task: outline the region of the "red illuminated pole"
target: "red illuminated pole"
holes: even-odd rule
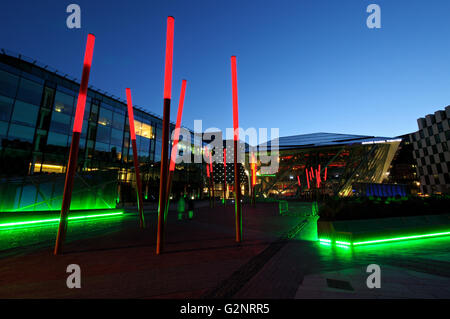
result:
[[[74,180],[74,178],[77,166],[79,144],[82,127],[85,108],[88,87],[89,77],[92,61],[95,42],[95,36],[92,34],[88,34],[87,42],[85,51],[81,82],[79,92],[77,103],[74,123],[69,157],[65,180],[62,204],[58,231],[54,251],[54,255],[59,255],[62,251],[62,247],[65,239],[67,227],[67,217],[70,206]]]
[[[207,175],[208,191],[208,195],[210,203],[210,207],[212,207],[212,203],[211,188],[210,170],[210,167],[208,163],[206,166],[207,171]]]
[[[320,188],[321,180],[321,166],[319,163],[318,168],[316,172],[317,180],[318,188]]]
[[[223,202],[226,207],[226,176],[227,178],[226,171],[226,147],[224,147],[223,151],[224,169],[224,173],[223,190]]]
[[[212,196],[212,207],[215,207],[215,191],[214,186],[215,188],[214,177],[212,161],[212,153],[209,153],[210,161],[209,165],[210,165],[211,182]]]
[[[212,193],[211,176],[211,172],[210,163],[208,162],[209,154],[208,150],[205,146],[204,153],[206,157],[206,161],[207,177],[208,191],[208,195],[210,203],[210,207],[212,208],[213,207],[212,200]]]
[[[164,219],[166,203],[168,168],[168,153],[170,110],[171,97],[172,77],[173,51],[174,29],[174,18],[170,16],[167,19],[166,49],[165,64],[164,97],[164,103],[162,135],[161,165],[160,176],[159,198],[158,213],[158,222],[157,237],[156,254],[160,254],[163,248],[164,230]]]
[[[320,176],[320,171],[318,170],[316,170],[316,180],[317,188],[320,188],[321,179]]]
[[[251,184],[252,189],[251,187],[252,203],[254,207],[256,203],[255,191],[256,177],[256,163],[255,158],[253,153],[252,152],[252,157],[251,170],[252,173]]]
[[[236,238],[236,242],[241,242],[242,238],[242,217],[241,198],[240,177],[237,160],[238,160],[238,145],[239,135],[238,102],[237,79],[237,75],[236,56],[232,56],[231,59],[232,86],[233,108],[233,115],[234,137],[234,175],[235,203],[235,218]]]
[[[309,190],[310,188],[309,174],[307,169],[305,169],[305,172],[307,180],[307,186]]]
[[[169,198],[171,190],[173,176],[175,168],[177,153],[178,155],[178,147],[181,124],[185,96],[187,81],[183,79],[182,82],[180,97],[178,109],[177,118],[174,134],[174,140],[172,148],[171,155],[169,170],[169,174],[167,186],[165,216],[164,220],[166,220],[167,215],[169,206]]]
[[[142,181],[140,175],[138,156],[136,144],[136,139],[134,122],[133,103],[132,105],[131,90],[128,88],[126,88],[126,93],[128,112],[129,123],[131,139],[132,144],[134,165],[136,178],[137,190],[137,197],[139,217],[140,224],[140,228],[145,228],[144,213],[143,209],[142,186]]]

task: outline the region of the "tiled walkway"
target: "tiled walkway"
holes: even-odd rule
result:
[[[14,248],[0,254],[0,298],[222,298],[450,298],[450,237],[349,249],[321,245],[316,241],[304,240],[314,238],[315,230],[312,223],[301,217],[279,215],[276,204],[258,204],[256,208],[244,207],[244,240],[241,245],[234,242],[234,207],[201,208],[193,220],[177,221],[173,214],[168,220],[165,253],[159,256],[155,256],[156,214],[147,214],[148,228],[142,231],[138,229],[136,216],[130,216],[104,224],[81,224],[71,227],[64,255],[55,257],[51,253],[54,237],[52,230],[26,234],[22,231],[15,241]],[[82,289],[68,289],[66,285],[66,266],[72,263],[80,265],[82,273]],[[366,266],[373,263],[381,266],[381,289],[369,289],[366,285]],[[297,226],[298,232],[294,239],[287,239],[286,234]],[[23,248],[23,241],[32,238],[34,247]]]

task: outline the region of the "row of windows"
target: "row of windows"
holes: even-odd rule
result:
[[[75,101],[75,97],[69,94],[49,88],[34,82],[0,70],[0,135],[8,136],[10,140],[17,139],[27,142],[32,143],[34,138],[36,126],[47,131],[47,145],[67,147],[73,123]],[[91,122],[83,121],[83,137],[96,142],[95,149],[101,151],[109,151],[114,148],[121,154],[124,136],[124,131],[128,130],[128,121],[124,110],[117,113],[117,109],[105,103],[101,103],[101,107],[92,103],[92,111],[89,99],[86,107],[85,118]],[[154,126],[144,122],[141,116],[137,115],[141,120],[135,120],[135,126],[139,154],[146,155],[156,149],[150,139],[155,139],[155,131]],[[46,115],[48,118],[48,125],[45,129]],[[43,95],[41,112],[39,107]],[[41,114],[39,123],[36,122]],[[89,147],[95,143],[88,143]]]
[[[76,103],[77,91],[62,85],[63,79],[52,79],[52,83],[47,83],[44,79],[36,77],[0,62],[0,138],[5,141],[3,147],[11,147],[41,152],[47,154],[61,155],[67,153],[70,142]],[[80,143],[80,151],[90,158],[109,157],[119,160],[132,156],[126,107],[123,103],[111,100],[90,90],[87,97],[82,131]],[[160,155],[162,131],[160,120],[155,120],[145,113],[139,110],[135,110],[135,128],[137,139],[138,156],[143,160],[151,160],[160,161]],[[45,79],[53,78],[51,74],[46,74]]]

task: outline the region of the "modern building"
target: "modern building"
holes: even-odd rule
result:
[[[450,105],[443,110],[437,111],[433,114],[426,115],[425,118],[420,118],[417,120],[419,129],[418,131],[410,135],[410,141],[413,145],[413,155],[417,165],[417,174],[420,180],[420,189],[423,194],[449,194],[450,192],[450,134]]]
[[[79,86],[79,82],[31,59],[1,50],[0,59],[0,211],[60,210],[64,178],[68,159],[72,128]],[[88,91],[79,151],[79,161],[71,209],[90,208],[114,208],[118,202],[135,201],[135,178],[126,102],[90,86]],[[138,154],[141,170],[145,198],[149,200],[158,198],[159,176],[161,154],[162,118],[139,107],[135,107],[134,112]],[[177,165],[172,187],[176,191],[201,192],[202,184],[202,164],[183,165]],[[201,150],[194,148],[192,141],[180,141],[180,148],[192,147],[193,152]],[[171,123],[171,131],[175,128]]]
[[[419,184],[419,178],[417,174],[417,165],[416,161],[413,156],[413,143],[410,142],[409,134],[405,134],[397,137],[402,139],[397,151],[391,163],[387,183],[394,185],[404,185],[405,189],[408,194],[415,195],[420,192]]]
[[[211,185],[214,189],[214,196],[217,198],[222,198],[225,196],[226,199],[233,198],[234,194],[234,184],[235,180],[234,167],[234,140],[222,140],[222,132],[209,133],[203,137],[204,143],[211,144],[216,138],[220,140],[221,149],[216,149],[212,150],[215,161],[212,162],[213,171],[211,175],[212,179],[210,180],[205,177],[204,184],[204,193],[208,192]],[[245,194],[248,193],[249,186],[249,174],[246,170],[244,164],[238,162],[239,176],[239,180],[241,189],[241,193]],[[240,141],[239,146],[241,154],[245,154],[245,150],[248,149],[248,144]],[[207,137],[211,135],[211,139]]]
[[[331,133],[314,133],[279,138],[279,170],[274,174],[264,175],[257,173],[258,177],[255,192],[257,196],[270,197],[281,197],[307,199],[320,194],[343,196],[351,196],[354,192],[354,185],[365,183],[377,184],[386,181],[389,175],[389,167],[402,139],[393,138]],[[267,151],[272,150],[268,144]]]

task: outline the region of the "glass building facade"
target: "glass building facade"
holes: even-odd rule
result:
[[[49,206],[49,202],[62,195],[61,185],[49,182],[49,176],[53,176],[53,181],[60,180],[66,170],[78,92],[79,83],[49,70],[47,66],[40,66],[34,61],[14,56],[3,51],[0,55],[0,182],[1,197],[8,193],[9,199],[2,198],[1,211],[60,209],[57,204]],[[118,202],[135,201],[135,178],[126,103],[122,101],[90,88],[88,92],[80,143],[78,169],[79,186],[92,185],[93,201],[107,207],[115,206]],[[134,111],[137,148],[146,200],[158,198],[159,175],[161,155],[162,118],[136,107]],[[201,164],[184,165],[178,165],[174,179],[174,189],[202,188]],[[103,187],[91,181],[108,171],[109,180],[101,179],[107,186]],[[193,147],[193,141],[182,141],[180,148]],[[175,127],[171,123],[171,132]]]
[[[279,138],[279,170],[274,174],[262,175],[257,172],[257,183],[255,187],[256,196],[266,197],[308,199],[312,198],[318,194],[333,196],[352,196],[356,190],[354,186],[362,183],[373,184],[382,183],[388,179],[390,164],[402,139],[396,139],[381,137],[326,133],[313,133]],[[317,171],[320,167],[320,183],[317,183]],[[269,145],[266,151],[271,151]],[[260,151],[265,149],[259,147]]]

